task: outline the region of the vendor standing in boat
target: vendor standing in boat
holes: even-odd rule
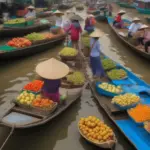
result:
[[[129,27],[128,34],[128,38],[132,38],[133,37],[133,33],[134,35],[140,28],[142,24],[140,23],[140,19],[136,17],[134,18],[133,19],[132,23]]]
[[[91,53],[90,54],[90,61],[93,74],[93,76],[94,78],[105,77],[105,73],[100,59],[100,54],[101,48],[99,40],[99,38],[103,36],[105,34],[101,31],[94,31],[94,32],[90,34],[91,39],[90,40]]]
[[[113,26],[115,26],[117,28],[123,28],[124,27],[124,23],[123,22],[122,17],[126,12],[124,10],[120,10],[115,18],[114,23],[113,21]]]
[[[25,14],[25,18],[36,18],[36,14],[35,7],[33,6],[29,6],[28,9],[28,11],[26,15]]]
[[[43,96],[48,98],[51,99],[56,102],[60,102],[60,99],[59,88],[61,84],[61,78],[65,77],[69,72],[69,67],[65,64],[53,58],[52,58],[48,60],[40,63],[40,64],[37,65],[36,70],[37,74],[41,77],[43,78],[44,82],[43,89],[42,87],[42,92]]]

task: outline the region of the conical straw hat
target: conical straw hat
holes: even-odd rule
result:
[[[117,13],[120,14],[125,14],[127,12],[123,10],[121,10]]]
[[[95,31],[93,32],[88,36],[93,37],[102,37],[104,34],[104,32],[97,30],[99,31]]]
[[[145,29],[150,27],[144,24],[139,28],[141,29]]]
[[[140,21],[140,18],[136,17],[134,17],[132,21]]]
[[[40,63],[36,66],[36,73],[40,76],[46,79],[52,79],[50,80],[60,79],[66,76],[69,72],[69,67],[65,64],[59,61],[54,58],[52,58],[48,60]]]
[[[64,15],[64,13],[58,10],[53,13],[56,14]]]
[[[29,9],[35,9],[35,7],[30,5],[28,8]]]
[[[83,18],[78,15],[74,15],[70,17],[70,20],[74,20],[83,21]]]

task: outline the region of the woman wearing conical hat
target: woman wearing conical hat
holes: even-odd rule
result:
[[[61,84],[61,78],[65,77],[69,72],[69,67],[65,64],[53,58],[49,59],[49,60],[39,63],[36,68],[36,71],[39,76],[43,78],[44,82],[44,87],[43,85],[42,92],[43,96],[51,99],[56,102],[59,102],[60,97],[59,92],[59,88]]]
[[[100,53],[101,49],[100,45],[99,38],[103,36],[105,34],[102,31],[98,30],[99,31],[95,30],[94,32],[90,34],[91,39],[90,40],[90,45],[91,49],[90,58],[91,68],[93,73],[93,77],[95,78],[100,77],[104,77],[105,75],[105,74],[100,58]]]
[[[34,6],[30,6],[26,9],[28,9],[28,13],[25,15],[25,18],[35,18],[36,17],[36,13],[35,8]]]

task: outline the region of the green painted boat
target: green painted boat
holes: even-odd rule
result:
[[[150,14],[150,9],[148,9],[136,7],[136,8],[139,13],[146,14]]]
[[[128,8],[135,8],[133,4],[131,4],[124,2],[120,2],[117,4],[121,7]]]
[[[107,16],[101,15],[96,15],[95,18],[97,21],[106,21],[107,20]]]
[[[96,10],[91,13],[94,15],[99,15],[100,14],[100,10]]]

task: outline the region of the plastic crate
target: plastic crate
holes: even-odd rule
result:
[[[103,95],[110,97],[112,97],[120,95],[120,94],[124,94],[124,92],[122,92],[118,94],[113,93],[106,91],[98,86],[98,85],[102,83],[103,82],[97,82],[96,85],[96,92],[97,90],[98,94]],[[111,83],[110,82],[110,84],[111,84]]]
[[[26,22],[28,27],[29,26],[35,25],[34,24],[34,20],[31,20]]]

